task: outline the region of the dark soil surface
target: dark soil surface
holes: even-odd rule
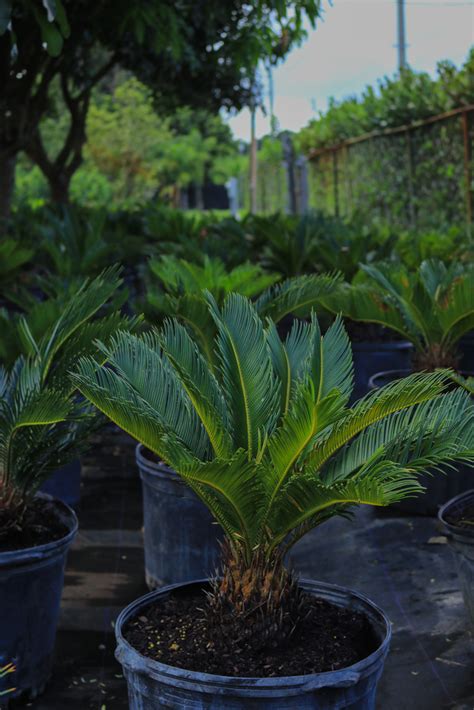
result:
[[[336,670],[347,667],[366,657],[376,650],[378,644],[367,618],[359,613],[338,607],[324,600],[307,595],[305,613],[309,614],[300,627],[287,642],[278,647],[255,651],[250,645],[239,653],[230,647],[226,639],[210,641],[211,630],[201,611],[206,602],[202,592],[197,591],[192,594],[171,596],[166,600],[149,606],[126,627],[124,634],[130,644],[145,656],[169,665],[195,671],[227,676],[268,677],[302,675]]]
[[[471,502],[463,508],[455,510],[444,516],[446,522],[453,526],[474,531],[474,502]]]
[[[62,523],[54,507],[50,502],[42,500],[36,500],[28,504],[20,520],[13,521],[6,511],[0,511],[0,552],[24,549],[43,545],[63,538],[68,532],[67,526]]]

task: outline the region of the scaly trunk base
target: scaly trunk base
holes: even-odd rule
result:
[[[210,628],[214,628],[221,644],[223,639],[235,651],[250,647],[255,650],[279,646],[291,636],[305,617],[305,596],[298,586],[297,580],[285,567],[280,555],[275,555],[270,558],[266,557],[264,550],[257,550],[250,564],[246,563],[243,557],[234,555],[228,548],[224,546],[222,578],[214,581],[208,597],[206,612]]]
[[[422,352],[416,353],[413,358],[414,371],[432,371],[438,368],[450,368],[457,370],[459,364],[460,356],[454,351],[444,347],[439,344],[434,344]]]

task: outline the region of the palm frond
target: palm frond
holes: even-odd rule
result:
[[[344,403],[348,403],[353,387],[353,363],[351,345],[343,324],[342,319],[338,316],[322,338],[316,318],[313,314],[312,320],[313,338],[311,363],[312,379],[316,389],[318,401],[327,396],[331,391],[336,390],[342,395]]]
[[[159,413],[137,393],[133,386],[127,383],[125,379],[108,367],[99,368],[94,358],[84,358],[79,361],[77,370],[72,377],[78,389],[102,412],[112,421],[151,450],[162,460],[170,466],[179,471],[184,464],[194,463],[195,459],[194,455],[183,440],[179,439],[173,430],[166,426]]]
[[[295,320],[284,344],[281,340],[274,322],[270,321],[266,331],[268,344],[270,349],[274,370],[281,384],[280,392],[281,398],[281,413],[285,415],[289,408],[291,399],[295,392],[297,384],[308,376],[311,354],[311,345],[313,338],[313,330],[309,324],[299,320]]]
[[[308,275],[292,278],[269,288],[257,299],[255,305],[259,315],[263,318],[270,318],[276,323],[290,313],[300,317],[306,317],[321,304],[322,300],[334,292],[337,285],[341,282],[342,276],[337,274]]]
[[[367,468],[356,478],[331,485],[324,485],[317,475],[294,476],[284,489],[275,504],[268,524],[272,532],[272,546],[274,547],[282,543],[289,534],[307,521],[334,507],[357,505],[361,504],[377,506],[386,506],[423,490],[416,477],[410,470],[390,461],[385,460]]]
[[[178,377],[205,429],[216,457],[224,458],[230,455],[232,448],[232,436],[231,425],[224,398],[218,383],[186,329],[175,321],[166,321],[159,340]]]
[[[242,296],[235,294],[228,295],[220,313],[216,303],[209,294],[210,308],[218,330],[217,345],[223,392],[229,403],[229,412],[231,417],[235,448],[245,448],[250,460],[259,451],[262,442],[275,425],[278,412],[276,405],[279,398],[279,384],[274,373],[269,349],[262,323],[251,303]]]
[[[308,455],[307,464],[312,470],[318,470],[339,450],[358,434],[371,425],[398,411],[409,408],[428,400],[432,399],[443,392],[446,386],[446,375],[444,371],[433,373],[416,373],[397,381],[393,382],[378,390],[370,393],[360,400],[341,418],[334,425],[316,444],[313,451]]]
[[[146,332],[141,339],[126,332],[120,332],[111,339],[110,347],[100,343],[99,347],[118,382],[129,390],[133,397],[137,396],[144,406],[158,418],[165,427],[186,444],[189,449],[199,458],[207,458],[210,444],[207,434],[191,401],[169,361],[163,353],[157,332]]]

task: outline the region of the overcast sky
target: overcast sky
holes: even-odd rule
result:
[[[298,130],[315,115],[315,111],[324,110],[331,95],[340,99],[352,94],[359,94],[367,84],[376,84],[378,78],[395,73],[397,66],[396,31],[396,0],[333,0],[332,7],[324,0],[324,16],[301,47],[293,50],[284,64],[274,70],[275,112],[282,129]],[[406,21],[407,59],[412,68],[434,74],[437,60],[450,59],[458,65],[462,63],[474,41],[474,0],[406,0]],[[248,111],[243,111],[229,121],[236,137],[248,140],[250,121]],[[259,113],[257,120],[257,132],[259,136],[269,132],[269,118]]]

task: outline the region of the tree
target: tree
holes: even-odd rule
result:
[[[43,1],[49,16],[44,17],[44,8],[25,0],[0,0],[2,22],[0,26],[0,115],[7,117],[0,126],[0,163],[7,172],[0,179],[4,185],[11,177],[10,165],[20,150],[25,150],[47,177],[53,200],[67,202],[70,179],[83,160],[82,150],[86,139],[85,127],[92,89],[115,66],[121,65],[133,73],[159,96],[161,106],[169,107],[186,104],[214,109],[225,107],[238,109],[249,103],[255,70],[260,58],[269,57],[275,63],[304,37],[303,21],[307,16],[314,27],[320,8],[320,0],[294,0],[288,4],[275,0],[261,0],[252,4],[230,0],[154,0],[131,3],[125,0],[83,0]],[[60,88],[69,116],[69,128],[63,146],[53,159],[45,151],[39,128],[41,119],[47,114],[51,81],[59,79]],[[9,201],[7,197],[2,204],[3,215],[8,214]],[[53,5],[62,10],[56,16],[50,11]]]

